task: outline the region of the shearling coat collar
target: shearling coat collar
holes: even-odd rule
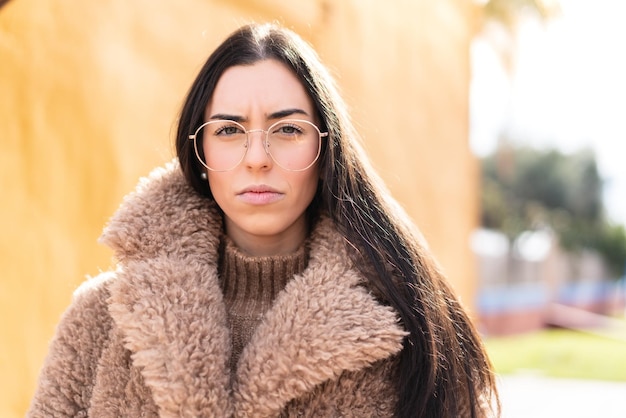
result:
[[[378,303],[361,284],[363,280],[350,263],[343,240],[327,217],[320,220],[312,235],[309,265],[301,275],[295,277],[278,296],[242,354],[232,382],[229,368],[230,338],[225,308],[217,276],[218,250],[222,219],[216,206],[187,187],[177,164],[152,172],[124,202],[105,230],[101,240],[113,249],[120,263],[116,279],[110,282],[109,312],[131,355],[133,367],[138,368],[162,417],[186,416],[276,416],[292,400],[305,395],[319,384],[337,378],[343,371],[357,371],[399,352],[405,335],[393,310]]]

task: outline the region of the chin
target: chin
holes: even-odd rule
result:
[[[278,239],[283,239],[291,234],[300,235],[302,230],[300,224],[306,225],[306,216],[302,215],[294,219],[291,219],[281,214],[256,214],[239,218],[231,218],[231,224],[238,229],[244,234],[252,236],[267,238],[275,237]]]

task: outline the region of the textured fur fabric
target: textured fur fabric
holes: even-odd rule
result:
[[[76,291],[73,302],[62,318],[50,347],[28,417],[271,417],[275,416],[354,417],[392,416],[397,397],[391,379],[395,356],[401,350],[404,333],[393,310],[380,304],[371,295],[349,260],[343,240],[328,219],[321,218],[312,235],[309,266],[301,275],[295,276],[278,296],[244,350],[232,379],[229,367],[230,335],[217,273],[217,257],[222,220],[215,205],[188,188],[175,162],[143,179],[135,192],[127,196],[100,239],[115,251],[118,268],[86,282]]]

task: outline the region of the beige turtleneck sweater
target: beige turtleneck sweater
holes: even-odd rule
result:
[[[224,295],[232,339],[231,371],[235,371],[240,354],[249,341],[265,313],[272,305],[275,298],[278,294],[295,275],[303,272],[308,261],[308,245],[304,244],[294,253],[285,255],[256,257],[243,254],[227,236],[222,241],[222,247],[220,253],[219,272],[220,282]]]

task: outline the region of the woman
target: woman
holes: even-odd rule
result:
[[[232,416],[485,417],[498,399],[487,356],[471,323],[403,212],[397,207],[367,163],[337,91],[313,50],[292,32],[272,25],[247,25],[236,31],[210,56],[192,86],[180,115],[176,143],[177,161],[150,174],[124,202],[100,238],[115,251],[119,268],[83,284],[60,324],[42,372],[29,416]]]

